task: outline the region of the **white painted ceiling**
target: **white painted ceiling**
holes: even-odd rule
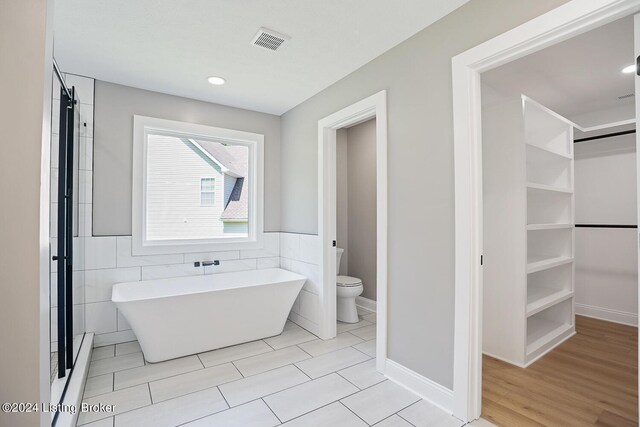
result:
[[[399,2],[384,0],[56,0],[55,8],[54,54],[62,70],[120,84],[279,115],[297,105],[454,10],[469,0],[403,0]],[[259,27],[266,27],[293,37],[278,52],[272,52],[249,45]],[[205,80],[213,74],[227,79],[227,85],[214,87]]]
[[[634,38],[633,17],[629,16],[507,64],[494,70],[482,74],[482,82],[503,95],[513,96],[523,93],[582,126],[590,126],[634,117],[634,97],[618,100],[620,96],[634,93],[634,74],[622,74],[621,69],[634,63]]]

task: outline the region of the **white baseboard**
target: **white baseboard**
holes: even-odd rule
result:
[[[66,406],[74,406],[79,409],[75,413],[65,412],[60,412],[55,423],[55,427],[72,427],[76,425],[81,401],[83,395],[89,368],[93,345],[94,333],[86,333],[83,339],[71,376],[68,380],[68,385],[61,403]]]
[[[320,330],[319,326],[315,323],[305,318],[294,312],[290,312],[288,319],[299,326],[317,336],[320,336]]]
[[[633,326],[638,326],[638,315],[635,313],[631,313],[615,310],[599,307],[576,303],[575,308],[576,314],[612,322]]]
[[[391,380],[408,389],[427,401],[437,406],[449,414],[453,413],[453,391],[389,359],[385,360],[385,367],[384,374]]]
[[[377,311],[377,302],[373,300],[372,300],[360,296],[356,297],[356,305],[367,310],[375,312]]]

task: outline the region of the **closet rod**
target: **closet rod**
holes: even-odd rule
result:
[[[617,132],[606,134],[589,137],[574,140],[574,143],[586,142],[588,141],[607,138],[635,133],[637,132],[634,128],[633,130],[629,130]]]
[[[623,228],[634,229],[639,227],[636,225],[614,224],[575,224],[575,227],[586,228]]]

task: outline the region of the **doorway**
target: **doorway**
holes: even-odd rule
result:
[[[336,158],[337,146],[337,130],[357,125],[375,118],[376,156],[376,288],[377,299],[375,320],[376,354],[376,369],[384,373],[386,357],[386,330],[387,309],[386,305],[387,273],[387,133],[386,90],[375,94],[318,121],[318,231],[321,247],[320,254],[321,264],[319,281],[322,285],[321,308],[321,329],[320,334],[322,339],[330,339],[336,337],[337,331],[336,259],[337,237],[337,164]]]
[[[603,1],[591,3],[572,1],[542,16],[455,57],[453,64],[455,184],[456,209],[456,311],[454,366],[454,415],[462,419],[471,420],[478,418],[481,412],[482,380],[482,273],[483,269],[482,166],[482,134],[481,121],[480,74],[588,31],[637,12],[640,2],[630,1]]]

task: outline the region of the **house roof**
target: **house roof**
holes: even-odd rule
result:
[[[248,220],[248,191],[245,184],[245,178],[237,178],[226,207],[221,216],[221,220]]]
[[[196,140],[195,143],[205,151],[226,169],[225,173],[229,174],[237,178],[245,177],[247,173],[248,149],[244,146],[226,145],[218,142],[202,140]]]

